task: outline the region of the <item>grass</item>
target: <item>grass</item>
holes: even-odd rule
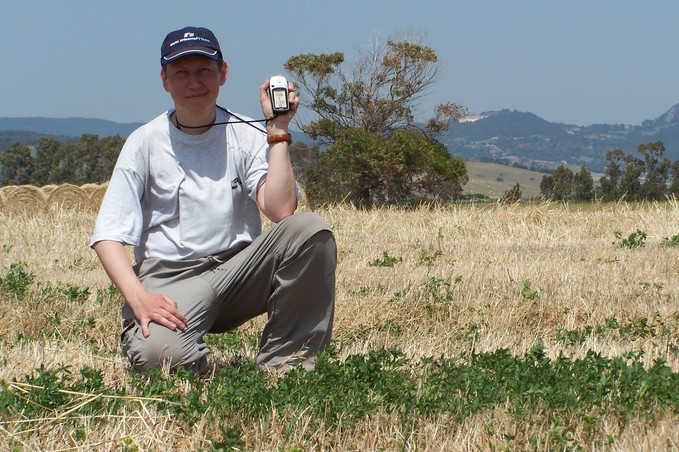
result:
[[[540,198],[540,184],[545,173],[488,162],[467,161],[466,163],[469,177],[469,181],[464,186],[464,194],[476,194],[480,193],[494,199],[498,199],[508,190],[512,188],[515,184],[519,183],[523,198]]]
[[[120,298],[87,246],[95,214],[51,208],[48,212],[26,214],[0,213],[0,438],[0,449],[7,450],[314,450],[663,450],[679,448],[679,301],[679,248],[673,245],[679,232],[677,203],[567,205],[553,203],[523,204],[506,206],[492,204],[361,211],[345,205],[317,211],[333,226],[338,243],[337,306],[333,346],[321,356],[316,372],[274,376],[255,371],[254,360],[263,319],[257,319],[228,334],[207,337],[219,368],[206,380],[186,372],[155,371],[145,376],[131,373],[118,348]]]

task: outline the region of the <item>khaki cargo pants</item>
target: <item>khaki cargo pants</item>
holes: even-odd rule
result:
[[[315,354],[326,347],[330,342],[333,322],[335,294],[336,245],[330,227],[316,214],[303,212],[287,218],[266,231],[252,243],[222,254],[195,260],[180,262],[146,258],[135,270],[144,287],[149,291],[166,295],[176,301],[180,310],[188,319],[186,330],[173,331],[156,323],[150,323],[150,336],[144,339],[139,325],[127,303],[123,308],[123,331],[121,336],[123,351],[135,369],[142,371],[166,365],[181,366],[203,373],[208,370],[206,355],[209,351],[204,339],[204,334],[226,332],[261,314],[267,313],[268,320],[263,331],[256,360],[258,367],[265,369],[301,364],[306,369],[313,369]]]

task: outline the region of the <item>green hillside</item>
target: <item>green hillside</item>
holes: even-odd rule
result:
[[[464,187],[463,194],[474,194],[479,193],[494,198],[499,198],[504,192],[513,187],[518,182],[520,186],[523,198],[540,196],[540,183],[543,176],[547,174],[539,172],[488,162],[466,161],[469,179],[468,183]]]

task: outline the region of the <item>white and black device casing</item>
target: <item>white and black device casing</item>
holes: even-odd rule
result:
[[[269,81],[269,94],[271,101],[274,114],[275,113],[281,113],[289,111],[289,101],[288,97],[289,93],[288,88],[288,83],[285,77],[281,76],[272,76]]]

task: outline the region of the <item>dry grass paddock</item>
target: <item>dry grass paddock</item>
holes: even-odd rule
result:
[[[386,347],[401,349],[407,357],[457,356],[471,351],[482,352],[505,348],[517,356],[542,343],[550,359],[563,355],[576,358],[592,350],[611,357],[642,349],[647,366],[662,357],[674,372],[679,372],[677,317],[679,313],[679,247],[661,247],[662,239],[679,234],[679,204],[669,203],[571,205],[552,203],[521,204],[506,206],[494,204],[362,210],[345,205],[317,209],[335,230],[339,253],[334,341],[341,357]],[[0,297],[0,381],[18,380],[39,366],[71,365],[75,369],[87,366],[103,370],[107,385],[126,386],[129,382],[128,366],[119,353],[119,308],[102,309],[97,297],[110,283],[88,244],[96,214],[93,208],[82,208],[86,201],[46,203],[50,197],[72,194],[73,189],[55,188],[23,195],[23,203],[42,203],[39,209],[9,207],[13,193],[0,193],[0,275],[13,263],[23,262],[42,285],[71,285],[90,289],[91,295],[79,305],[58,300],[51,304],[20,303]],[[193,450],[206,447],[204,423],[185,430],[166,414],[147,409],[142,399],[130,403],[125,415],[102,426],[94,422],[85,443],[78,443],[59,421],[59,412],[32,435],[17,437],[14,423],[0,423],[0,450],[19,441],[27,450],[125,449],[124,438],[133,438],[139,450]],[[299,431],[284,439],[278,425],[251,425],[244,434],[250,450],[278,450],[286,444],[300,444],[303,449],[324,449],[323,444],[342,444],[341,450],[393,450],[404,441],[387,413],[369,418],[352,431],[327,433]],[[421,450],[472,450],[500,448],[504,440],[486,427],[492,422],[496,433],[516,429],[507,413],[498,407],[458,424],[443,418],[416,428]],[[661,416],[653,423],[633,423],[620,432],[612,425],[609,433],[616,437],[613,450],[658,450],[679,445],[679,414]],[[604,325],[611,318],[625,325],[641,319],[675,326],[668,341],[642,336],[592,335],[576,346],[556,340],[560,332]],[[632,250],[616,245],[615,230],[627,236],[637,230],[647,233],[646,245]],[[58,334],[42,340],[39,332],[52,327],[55,313],[60,315]],[[265,320],[259,318],[242,327],[249,334],[257,334]],[[95,318],[98,328],[85,331],[77,326],[83,318]],[[242,352],[253,357],[257,350],[244,344]],[[586,445],[584,428],[573,432]],[[219,350],[213,350],[214,359],[229,359]],[[16,341],[18,335],[35,340]]]

